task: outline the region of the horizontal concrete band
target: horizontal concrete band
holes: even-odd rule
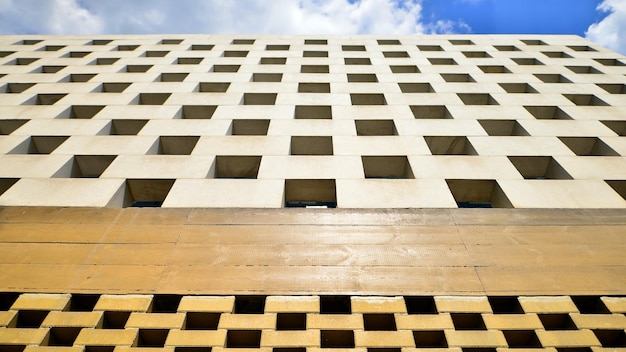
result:
[[[194,209],[10,207],[0,209],[0,292],[147,293],[204,294],[262,294],[491,295],[613,295],[626,293],[626,245],[622,237],[626,231],[626,214],[625,210],[557,209],[413,209],[409,210],[299,209]]]

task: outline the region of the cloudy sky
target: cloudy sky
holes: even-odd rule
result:
[[[248,33],[299,34],[373,34],[454,33],[513,33],[574,34],[582,36],[626,55],[626,0],[0,0],[0,34],[75,34],[128,33]]]

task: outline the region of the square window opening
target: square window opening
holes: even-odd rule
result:
[[[364,331],[396,331],[397,329],[394,314],[382,313],[377,313],[373,314],[363,314],[364,326]]]
[[[386,98],[385,100],[384,94],[366,94],[362,93],[360,94],[350,94],[351,101],[352,105],[387,105]]]
[[[544,327],[544,329],[549,331],[554,330],[578,330],[575,324],[571,318],[569,314],[537,314]]]
[[[72,294],[70,304],[70,311],[75,312],[92,312],[96,304],[100,297],[100,294]]]
[[[458,96],[465,105],[499,105],[497,101],[488,93],[457,93]]]
[[[321,348],[355,348],[354,337],[354,332],[351,330],[321,330],[321,340],[320,344]]]
[[[261,160],[261,156],[216,156],[215,167],[215,177],[218,178],[245,179],[256,179],[257,177]]]
[[[523,309],[516,296],[489,296],[488,300],[494,314],[524,314]]]
[[[502,330],[504,336],[510,348],[538,348],[543,347],[539,340],[534,330]]]
[[[17,317],[16,328],[39,328],[46,317],[50,311],[44,310],[18,310]]]
[[[398,83],[399,86],[402,93],[433,93],[435,92],[433,88],[430,83]]]
[[[355,124],[356,128],[357,136],[387,136],[398,135],[397,129],[393,120],[355,120]]]
[[[486,131],[489,136],[529,136],[530,134],[522,127],[518,121],[514,120],[478,120],[478,121],[482,128]]]
[[[217,108],[217,106],[213,105],[184,105],[182,108],[182,119],[211,119]]]
[[[139,329],[137,339],[137,347],[164,347],[169,331],[168,329]]]
[[[149,312],[152,313],[176,313],[181,300],[182,296],[174,294],[155,294],[153,300],[152,306]]]
[[[314,208],[336,208],[337,204],[335,179],[287,179],[285,182],[285,207]]]
[[[31,120],[9,119],[7,120],[0,120],[0,135],[9,135],[18,129],[25,124]]]
[[[125,83],[116,82],[112,83],[102,83],[101,88],[101,92],[106,93],[120,93],[127,89],[131,84],[132,83]]]
[[[52,177],[67,178],[98,178],[110,165],[116,157],[116,155],[76,155],[56,172]]]
[[[190,73],[161,73],[160,78],[161,82],[183,82],[189,74]]]
[[[408,73],[419,73],[421,72],[416,65],[391,65],[390,68],[391,72],[395,74]]]
[[[141,129],[145,126],[148,120],[133,119],[115,119],[111,121],[109,135],[137,135]]]
[[[443,78],[443,80],[449,83],[459,83],[476,82],[474,78],[470,75],[469,74],[457,73],[443,73],[439,75]]]
[[[244,296],[235,296],[235,308],[234,310],[235,314],[263,314],[264,312],[266,300],[266,296],[254,295],[248,295]]]
[[[595,137],[557,137],[573,152],[579,156],[621,156],[603,141],[599,138]]]
[[[320,298],[320,314],[351,314],[351,301],[350,296],[335,296],[322,295]]]
[[[355,83],[373,83],[378,82],[378,80],[375,74],[347,74],[347,78],[348,82]]]
[[[103,329],[124,329],[127,321],[128,321],[131,311],[105,311],[103,314]]]
[[[460,208],[513,208],[512,204],[498,184],[495,180],[461,179],[447,179],[446,182],[455,200]]]
[[[131,73],[144,73],[148,71],[153,66],[151,65],[127,65],[126,68],[126,72]]]
[[[199,85],[199,92],[219,93],[223,93],[227,91],[230,86],[231,82],[201,82]]]
[[[252,82],[281,82],[283,74],[281,73],[253,73],[252,78]]]
[[[190,155],[192,151],[200,137],[198,136],[159,136],[159,147],[158,154],[163,155]]]
[[[371,60],[368,58],[344,58],[344,63],[347,65],[371,65]]]
[[[439,314],[433,296],[405,296],[404,299],[408,314]]]
[[[332,119],[332,111],[331,106],[325,105],[297,105],[295,108],[294,119]]]
[[[93,40],[91,41],[91,45],[100,45],[98,46],[110,44],[113,41],[111,40],[104,39],[100,39],[98,40]]]
[[[80,327],[51,327],[49,333],[48,346],[72,346],[82,328]]]
[[[275,105],[276,98],[278,93],[244,93],[242,101],[243,105]]]
[[[590,94],[564,94],[565,97],[576,105],[579,106],[608,106],[608,104],[599,98],[594,95]]]
[[[330,93],[330,83],[299,83],[298,88],[298,92],[301,93]]]
[[[453,117],[445,105],[411,105],[410,108],[413,114],[415,119],[452,119]]]
[[[366,178],[395,179],[413,179],[414,175],[412,169],[406,156],[361,156],[365,177]]]
[[[124,207],[161,207],[161,206],[174,183],[175,179],[126,179],[126,191],[124,197]]]
[[[185,325],[184,330],[217,330],[219,322],[221,315],[220,313],[204,312],[187,312],[186,315]]]
[[[139,105],[163,105],[168,98],[170,97],[171,93],[141,93],[140,92],[138,101]]]
[[[234,119],[232,123],[232,127],[231,132],[232,135],[255,135],[259,136],[263,135],[267,135],[268,130],[270,121],[269,119]]]
[[[448,346],[444,331],[440,330],[435,330],[433,331],[413,331],[413,335],[416,347],[421,348],[447,348]]]
[[[571,116],[557,106],[523,106],[527,111],[537,119],[546,119],[567,120],[572,120]]]
[[[457,330],[487,330],[482,317],[481,313],[451,313],[451,316],[454,327]]]
[[[526,83],[499,83],[500,87],[506,91],[508,93],[538,93],[538,91],[530,85]]]
[[[264,57],[260,59],[260,64],[277,65],[282,65],[286,64],[287,58],[283,57]]]
[[[333,155],[333,145],[331,136],[292,136],[291,138],[290,155]]]
[[[307,317],[306,313],[277,313],[277,319],[276,330],[306,330],[306,317]]]

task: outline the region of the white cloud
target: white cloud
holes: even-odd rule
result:
[[[85,34],[114,33],[264,33],[287,34],[314,33],[325,34],[406,34],[421,33],[425,31],[420,19],[422,0],[209,0],[8,0],[0,0],[0,33]]]
[[[622,54],[626,55],[626,0],[605,0],[598,5],[597,9],[606,12],[611,13],[598,23],[591,24],[586,33],[586,38],[592,41]]]
[[[461,20],[456,21],[448,20],[439,20],[426,24],[425,27],[426,33],[431,34],[452,34],[471,33],[471,28],[468,24]]]

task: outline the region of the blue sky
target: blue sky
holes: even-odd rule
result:
[[[576,34],[621,53],[626,54],[626,0],[0,0],[0,34],[110,34],[173,33],[330,34],[403,34],[458,33],[495,34],[499,33],[520,34]]]

